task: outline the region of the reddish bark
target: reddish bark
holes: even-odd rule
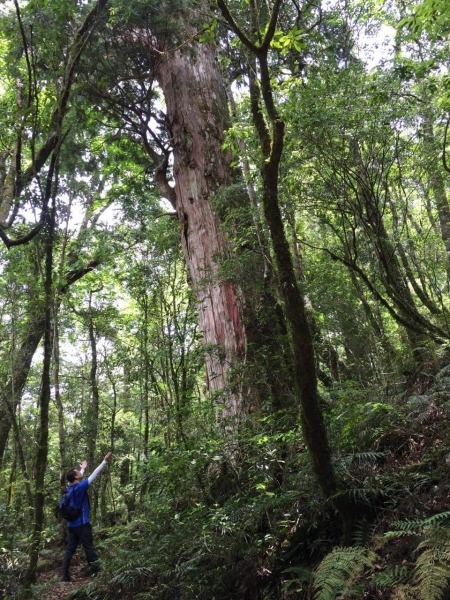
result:
[[[199,320],[206,348],[206,365],[209,391],[222,392],[226,387],[230,367],[236,359],[242,359],[245,353],[246,339],[238,290],[220,275],[220,262],[227,254],[227,245],[217,217],[212,207],[211,199],[219,189],[228,187],[232,182],[229,154],[222,149],[228,116],[226,90],[218,65],[213,47],[208,44],[200,44],[193,42],[187,52],[184,48],[165,54],[158,67],[158,79],[165,96],[168,124],[173,143],[176,208],[182,229],[181,242],[189,270],[191,283],[197,298]],[[225,413],[233,415],[239,412],[239,399],[231,394],[225,402]]]

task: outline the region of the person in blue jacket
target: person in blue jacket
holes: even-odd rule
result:
[[[90,485],[102,471],[111,459],[112,452],[109,452],[104,458],[102,462],[87,479],[83,479],[84,473],[88,465],[85,459],[80,465],[80,470],[76,469],[71,469],[67,474],[67,479],[69,483],[67,490],[72,490],[73,506],[81,508],[81,513],[79,517],[73,521],[68,522],[67,535],[67,545],[63,560],[63,568],[62,581],[70,581],[70,566],[71,560],[80,542],[84,549],[87,561],[93,574],[97,573],[99,569],[98,562],[98,556],[93,543],[92,529],[90,522],[88,489]]]

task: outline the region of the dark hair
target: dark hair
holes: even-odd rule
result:
[[[66,477],[69,483],[73,483],[75,481],[76,473],[76,469],[72,469],[67,472],[67,476]]]

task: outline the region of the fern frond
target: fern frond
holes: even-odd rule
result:
[[[333,600],[339,595],[342,599],[349,592],[351,587],[358,576],[362,573],[365,568],[371,568],[376,558],[375,553],[360,547],[336,547],[333,551],[324,558],[317,568],[314,577],[314,582],[315,600]]]
[[[435,514],[423,520],[424,525],[434,525],[444,527],[448,527],[450,524],[450,511],[446,511],[444,512]]]
[[[364,452],[356,453],[350,456],[351,462],[360,465],[364,463],[368,463],[375,464],[384,459],[385,459],[388,453],[386,452],[377,452]]]
[[[418,545],[418,550],[424,550],[417,559],[414,572],[414,577],[417,595],[420,600],[441,600],[450,580],[450,532],[441,528],[434,527],[429,529],[427,537]]]
[[[398,586],[405,583],[408,579],[409,574],[408,571],[408,567],[405,565],[400,565],[396,564],[394,565],[389,565],[383,570],[373,576],[371,580],[374,583],[380,586]]]
[[[359,546],[367,546],[371,540],[375,531],[376,527],[376,523],[368,523],[367,521],[361,520],[356,523],[354,532],[353,537],[354,545]]]
[[[389,531],[384,534],[383,533],[383,538],[387,539],[392,538],[398,538],[409,535],[415,532],[409,531],[404,531],[406,530],[401,531],[397,531],[393,530],[395,531]]]
[[[423,519],[410,519],[394,523],[393,526],[398,530],[397,533],[401,531],[405,532],[414,533],[420,532],[425,528],[431,526],[446,528],[450,525],[450,511],[446,511],[444,512],[435,514]],[[387,535],[394,532],[387,532]]]
[[[309,583],[313,579],[313,574],[312,570],[307,567],[299,566],[292,566],[282,571],[283,574],[290,573],[296,576],[296,579],[301,582]]]
[[[118,585],[121,586],[131,588],[135,586],[137,582],[149,579],[152,575],[152,570],[146,567],[138,566],[130,567],[127,565],[122,569],[111,579],[111,583],[113,587]]]
[[[439,565],[424,561],[424,565],[417,565],[417,572],[416,583],[417,594],[420,600],[442,600],[444,590],[446,589],[448,580],[450,576],[450,570]],[[429,552],[427,552],[420,556],[423,556]]]
[[[372,495],[374,491],[377,494],[379,492],[370,488],[347,488],[349,489],[340,490],[328,498],[327,502],[332,502],[337,499],[341,498],[345,498],[356,504],[357,503],[361,503],[370,504],[371,502],[369,495]]]

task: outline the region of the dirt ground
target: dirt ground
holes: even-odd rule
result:
[[[43,600],[61,600],[65,598],[69,592],[78,587],[89,584],[92,580],[85,562],[84,562],[77,553],[73,558],[70,572],[71,574],[71,582],[62,582],[61,577],[62,573],[60,567],[40,574],[38,578],[38,585],[40,588],[40,597]]]

